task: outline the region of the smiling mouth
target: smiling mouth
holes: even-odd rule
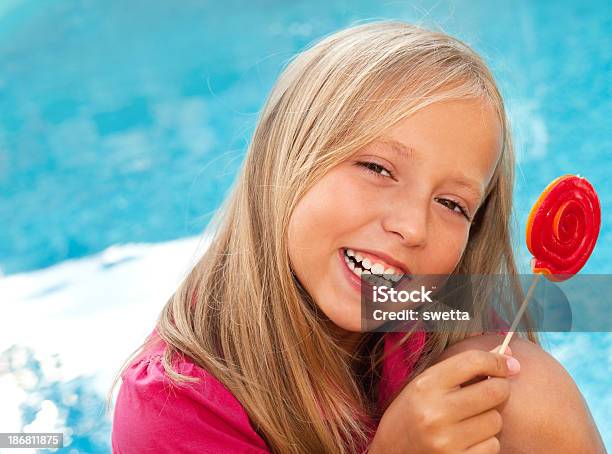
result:
[[[369,257],[364,257],[357,251],[350,249],[342,248],[344,259],[349,269],[356,275],[363,278],[370,284],[390,287],[394,287],[402,278],[407,277],[400,270],[377,261]]]

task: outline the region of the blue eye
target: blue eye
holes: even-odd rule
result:
[[[383,166],[379,164],[372,162],[360,161],[356,164],[364,168],[368,171],[372,173],[376,176],[385,178],[386,177],[393,177],[392,173]]]
[[[471,221],[468,212],[467,208],[465,207],[461,204],[453,200],[442,198],[436,198],[435,200],[439,201],[443,201],[442,205],[446,206],[447,207],[452,211],[458,215],[463,216],[468,220]],[[459,208],[460,211],[456,211],[456,208]]]

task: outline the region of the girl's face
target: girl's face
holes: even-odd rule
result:
[[[290,220],[288,246],[292,268],[300,282],[322,311],[342,331],[359,332],[361,328],[360,279],[345,262],[345,253],[361,256],[362,266],[383,265],[386,274],[451,274],[461,258],[468,240],[470,222],[483,200],[483,193],[492,176],[501,152],[502,138],[501,127],[493,108],[480,99],[434,103],[390,128],[377,140],[357,151],[346,160],[333,168],[305,194],[296,207]]]

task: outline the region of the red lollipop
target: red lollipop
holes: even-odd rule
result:
[[[564,281],[576,274],[584,265],[594,249],[599,233],[601,221],[601,212],[599,200],[593,186],[584,178],[573,175],[564,175],[555,179],[547,186],[533,206],[527,221],[526,236],[528,249],[534,256],[531,263],[532,270],[536,275],[532,282],[525,298],[498,352],[503,354],[530,299],[541,274],[551,281]]]
[[[600,205],[596,192],[587,179],[572,175],[564,175],[556,179],[546,187],[532,208],[527,223],[526,235],[527,247],[534,256],[532,267],[533,273],[543,273],[550,281],[562,281],[568,279],[582,268],[593,251],[599,234],[601,219]]]

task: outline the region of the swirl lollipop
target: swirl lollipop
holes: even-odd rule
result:
[[[574,175],[564,175],[555,179],[547,186],[533,206],[527,221],[526,238],[528,249],[534,256],[531,262],[531,268],[536,275],[498,353],[504,352],[529,301],[540,276],[544,275],[550,281],[564,281],[576,274],[584,265],[594,249],[600,229],[601,213],[598,197],[592,185],[584,178]]]
[[[533,255],[532,266],[533,273],[543,273],[550,281],[562,281],[568,279],[583,267],[595,247],[600,228],[601,217],[599,200],[593,186],[584,178],[572,175],[564,175],[551,182],[542,193],[533,207],[527,221],[526,238],[528,248]]]

